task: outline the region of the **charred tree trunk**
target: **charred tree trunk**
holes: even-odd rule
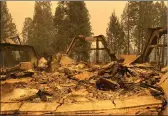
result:
[[[164,62],[164,51],[165,47],[163,46],[162,49],[162,66],[163,68],[165,63]],[[165,34],[163,40],[163,44],[164,46],[165,44]]]
[[[129,0],[128,3],[128,34],[127,47],[127,54],[130,54],[129,47],[130,43],[129,38]]]
[[[140,21],[141,19],[141,1],[139,4],[139,19],[138,24],[139,22],[138,26],[139,25],[138,38],[138,54],[140,54],[140,43],[141,39],[140,41],[141,37],[140,39],[141,33]]]

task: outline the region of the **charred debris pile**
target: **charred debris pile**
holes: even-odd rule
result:
[[[163,74],[156,68],[147,63],[143,64],[122,64],[122,60],[118,61],[114,61],[104,65],[97,65],[89,63],[83,62],[79,62],[77,63],[72,59],[67,56],[62,55],[58,54],[54,56],[53,55],[52,60],[48,61],[44,58],[41,58],[39,61],[38,67],[34,68],[30,62],[25,63],[21,63],[19,66],[13,67],[9,69],[5,69],[1,70],[2,93],[4,96],[11,91],[15,89],[25,89],[33,93],[26,96],[18,99],[5,97],[2,97],[2,100],[10,101],[14,100],[34,102],[50,102],[54,101],[59,102],[63,100],[64,102],[71,103],[78,101],[85,101],[108,100],[113,100],[117,98],[121,99],[126,97],[133,96],[139,96],[150,95],[160,99],[164,98],[163,97],[164,93],[162,89],[159,85],[160,80]]]

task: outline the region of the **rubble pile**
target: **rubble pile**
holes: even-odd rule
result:
[[[6,78],[6,80],[1,81],[4,86],[2,94],[5,93],[1,101],[24,101],[33,103],[42,102],[56,102],[60,104],[72,103],[79,102],[96,101],[103,100],[109,100],[113,101],[116,99],[122,99],[127,98],[133,96],[153,96],[160,99],[164,99],[163,98],[164,93],[162,89],[158,84],[162,76],[162,74],[157,68],[153,67],[149,64],[143,64],[127,65],[120,62],[114,61],[109,63],[105,65],[96,65],[89,63],[81,62],[77,64],[72,59],[68,58],[64,58],[66,62],[62,61],[61,60],[62,64],[57,61],[54,65],[53,61],[50,68],[44,59],[40,61],[45,64],[40,64],[39,68],[29,71],[30,74],[26,77],[22,76],[18,76],[18,72],[12,73],[13,76]],[[9,86],[12,86],[10,91],[6,92],[4,88],[8,89]],[[23,92],[16,95],[18,91],[23,91]],[[29,72],[23,71],[21,73],[27,73]],[[51,71],[47,71],[49,67]]]
[[[114,98],[114,93],[117,93],[122,96],[123,95],[127,95],[127,96],[135,94],[138,95],[147,94],[151,93],[146,89],[149,86],[155,86],[155,84],[159,81],[161,77],[158,70],[153,67],[149,66],[148,64],[134,65],[125,66],[120,63],[114,61],[105,65],[92,67],[88,64],[81,63],[77,65],[75,64],[71,64],[65,65],[60,67],[54,71],[49,73],[44,71],[33,71],[34,75],[32,77],[31,82],[22,84],[21,86],[21,83],[15,84],[15,87],[20,87],[24,88],[26,87],[30,88],[34,88],[36,89],[44,92],[44,91],[53,97],[56,97],[53,100],[62,98],[65,95],[74,91],[81,89],[85,89],[88,93],[87,97],[91,97],[97,99],[107,99]]]

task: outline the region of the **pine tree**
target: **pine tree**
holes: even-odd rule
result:
[[[69,37],[68,32],[69,24],[68,20],[69,22],[67,15],[67,9],[66,2],[62,1],[58,2],[58,5],[55,12],[54,20],[55,36],[52,46],[56,53],[57,52],[64,52],[66,48],[66,47],[70,42],[70,38],[67,37]]]
[[[158,2],[154,3],[153,1],[142,1],[138,2],[133,1],[129,2],[129,7],[128,9],[128,5],[126,5],[122,15],[122,22],[124,27],[124,31],[126,36],[128,35],[128,26],[129,24],[130,33],[131,37],[130,38],[134,44],[136,49],[137,54],[140,54],[141,52],[144,48],[144,46],[148,38],[147,37],[147,33],[148,33],[147,29],[152,27],[165,26],[167,23],[167,8],[163,1],[162,2]],[[129,14],[129,22],[128,19],[128,12]]]
[[[106,31],[108,39],[108,41],[111,51],[116,54],[120,54],[123,53],[123,48],[125,43],[123,42],[125,42],[124,37],[124,33],[122,28],[123,28],[120,23],[119,20],[115,14],[115,12],[113,12],[110,18],[110,23],[109,21],[108,27]]]
[[[11,14],[10,14],[8,10],[6,1],[1,2],[2,6],[0,7],[2,8],[1,15],[1,39],[3,39],[7,38],[11,36],[16,36],[16,34],[17,32],[15,23],[13,23]]]
[[[161,9],[160,13],[161,17],[160,18],[161,26],[167,26],[167,9],[168,9],[164,2],[165,1],[161,1],[160,5],[161,3]]]
[[[129,49],[133,40],[133,36],[132,36],[134,25],[136,22],[137,21],[133,19],[136,19],[137,15],[135,12],[136,10],[137,12],[137,9],[136,2],[128,2],[125,6],[124,11],[123,9],[123,14],[121,16],[121,24],[123,27],[124,32],[125,44],[125,48],[124,53],[127,54],[125,53],[129,54],[130,52],[130,50]]]
[[[154,26],[154,23],[155,19],[158,21],[154,16],[154,10],[153,12],[154,6],[154,5],[153,1],[144,1],[136,2],[131,1],[130,3],[129,1],[129,11],[126,5],[125,10],[123,13],[122,16],[122,20],[124,27],[124,31],[127,36],[127,29],[128,29],[127,25],[128,25],[132,28],[130,28],[131,34],[130,32],[132,42],[135,46],[135,47],[137,54],[140,54],[143,49],[145,44],[147,40],[146,36],[148,32],[147,29]],[[129,13],[130,19],[128,24],[127,18],[128,13]],[[124,13],[126,12],[125,11],[128,11],[128,12]]]
[[[69,2],[67,6],[68,6],[69,9],[68,10],[69,22],[71,24],[71,28],[69,29],[70,35],[71,38],[77,35],[79,35],[90,36],[91,34],[91,28],[90,24],[88,11],[84,2],[82,1],[76,1],[74,2]],[[80,40],[82,41],[78,41],[78,46],[76,46],[76,50],[82,51],[83,52],[79,52],[75,54],[75,56],[77,59],[78,60],[87,60],[89,57],[89,50],[88,50],[90,45],[88,44],[90,43]]]
[[[64,2],[62,1],[58,3],[58,7],[56,9],[54,21],[55,26],[56,30],[56,41],[55,39],[57,45],[61,45],[62,46],[57,46],[58,52],[62,52],[65,51],[65,50],[70,43],[73,37],[77,36],[78,35],[90,36],[91,34],[91,28],[89,18],[89,14],[84,1],[72,1]],[[89,56],[89,51],[88,49],[90,45],[86,42],[81,40],[82,41],[78,41],[77,44],[74,49],[78,50],[81,49],[82,49],[83,53],[79,54],[80,53],[74,53],[74,57],[79,58],[79,60],[84,59],[82,60],[87,60]]]
[[[29,16],[28,18],[25,18],[24,24],[22,32],[23,42],[24,44],[28,41],[29,33],[32,28],[32,20]]]
[[[153,22],[153,26],[157,27],[161,26],[165,26],[167,23],[167,7],[164,2],[165,1],[160,1],[162,2],[156,2],[153,7],[152,12],[153,10],[153,17],[154,21]]]
[[[51,10],[51,3],[49,2],[45,2],[37,1],[36,3],[35,1],[35,6],[34,15],[32,23],[31,30],[29,32],[28,44],[33,45],[39,54],[40,55],[44,55],[46,53],[51,54],[53,52],[51,47],[51,43],[53,42],[54,33],[53,24],[53,18]]]

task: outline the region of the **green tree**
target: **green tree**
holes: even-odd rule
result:
[[[116,54],[120,54],[124,52],[123,50],[124,48],[125,43],[124,36],[123,28],[120,23],[119,20],[115,14],[115,12],[113,12],[110,18],[110,23],[109,21],[108,27],[106,31],[108,39],[108,41],[111,51]]]
[[[7,38],[11,36],[15,36],[17,32],[15,23],[12,21],[12,17],[10,13],[9,14],[9,10],[8,10],[6,1],[5,1],[1,2],[2,7],[1,5],[1,8],[2,12],[1,10],[1,39],[3,39]]]
[[[166,4],[165,6],[164,2],[158,2],[154,3],[153,1],[143,1],[135,2],[137,1],[132,1],[130,2],[129,3],[129,7],[128,9],[128,4],[126,5],[122,15],[122,22],[124,27],[124,31],[126,36],[128,35],[128,29],[129,29],[131,42],[135,45],[135,47],[137,54],[140,54],[143,49],[146,42],[148,38],[147,37],[147,33],[148,33],[147,29],[153,27],[162,26],[166,25],[167,15],[166,11],[167,9]],[[129,19],[129,21],[127,20]],[[129,15],[129,18],[128,17]],[[129,28],[128,27],[129,25]]]
[[[167,7],[164,2],[165,1],[160,1],[162,2],[156,2],[154,5],[153,10],[152,8],[153,13],[153,17],[154,21],[153,22],[153,26],[157,26],[157,27],[161,26],[165,26],[167,23]]]
[[[56,35],[55,44],[60,45],[56,47],[59,53],[61,50],[61,52],[65,51],[65,50],[70,43],[73,37],[77,36],[78,35],[90,36],[91,34],[91,27],[89,19],[89,14],[84,1],[72,1],[64,2],[62,1],[58,3],[58,7],[56,9],[54,20],[55,29],[56,31]],[[79,49],[77,48],[82,49],[83,52],[78,53],[74,53],[74,55],[73,56],[80,60],[83,59],[83,60],[87,60],[89,56],[89,54],[88,47],[90,46],[87,42],[80,40],[82,41],[78,41],[77,44],[74,49]],[[55,46],[57,45],[53,45]],[[80,45],[80,48],[79,47]]]
[[[134,19],[135,20],[133,34],[134,42],[137,49],[137,54],[140,54],[144,47],[144,43],[145,44],[147,40],[145,39],[147,39],[146,36],[148,31],[146,30],[151,27],[152,27],[152,23],[153,19],[152,18],[152,14],[153,2],[151,1],[147,1],[143,2],[141,1],[139,2],[135,2],[136,8],[137,6],[137,11],[134,11],[132,8],[132,10],[136,16]]]
[[[51,10],[51,3],[49,2],[37,1],[36,3],[35,1],[35,6],[34,15],[32,23],[31,28],[29,31],[28,41],[28,44],[33,45],[35,48],[37,52],[38,50],[39,55],[44,55],[45,53],[49,54],[53,53],[51,46],[51,44],[53,41],[54,35],[53,22],[53,18]]]
[[[32,20],[29,16],[28,18],[25,18],[25,19],[22,32],[23,41],[24,45],[28,40],[30,30],[32,27]]]
[[[69,26],[68,28],[69,23],[68,20],[69,22],[67,15],[67,9],[66,2],[61,1],[57,3],[59,4],[58,5],[55,12],[54,20],[55,36],[54,43],[53,41],[52,47],[54,48],[55,52],[61,52],[65,51],[66,47],[66,44],[67,46],[70,42],[70,38],[68,38],[68,30]]]
[[[125,6],[125,7],[121,16],[121,24],[123,28],[124,31],[125,45],[124,53],[127,54],[125,53],[129,54],[130,52],[130,47],[132,44],[133,38],[132,36],[134,25],[136,21],[133,19],[136,19],[137,15],[136,16],[135,11],[137,11],[137,9],[136,2],[128,2]]]
[[[147,29],[153,26],[153,22],[154,18],[153,17],[153,13],[154,3],[151,1],[142,1],[138,2],[134,1],[130,1],[132,2],[129,2],[129,9],[127,4],[124,12],[126,11],[127,11],[125,15],[125,13],[123,13],[122,17],[122,21],[125,28],[124,27],[124,31],[128,36],[127,31],[129,28],[130,30],[130,35],[131,41],[135,46],[135,47],[137,54],[140,54],[143,49],[146,42]],[[129,22],[128,19],[128,15],[129,17]],[[127,27],[129,26],[130,28]]]
[[[167,9],[168,9],[164,2],[165,1],[161,1],[160,5],[161,3],[161,7],[160,16],[161,14],[160,18],[161,26],[167,26]]]

